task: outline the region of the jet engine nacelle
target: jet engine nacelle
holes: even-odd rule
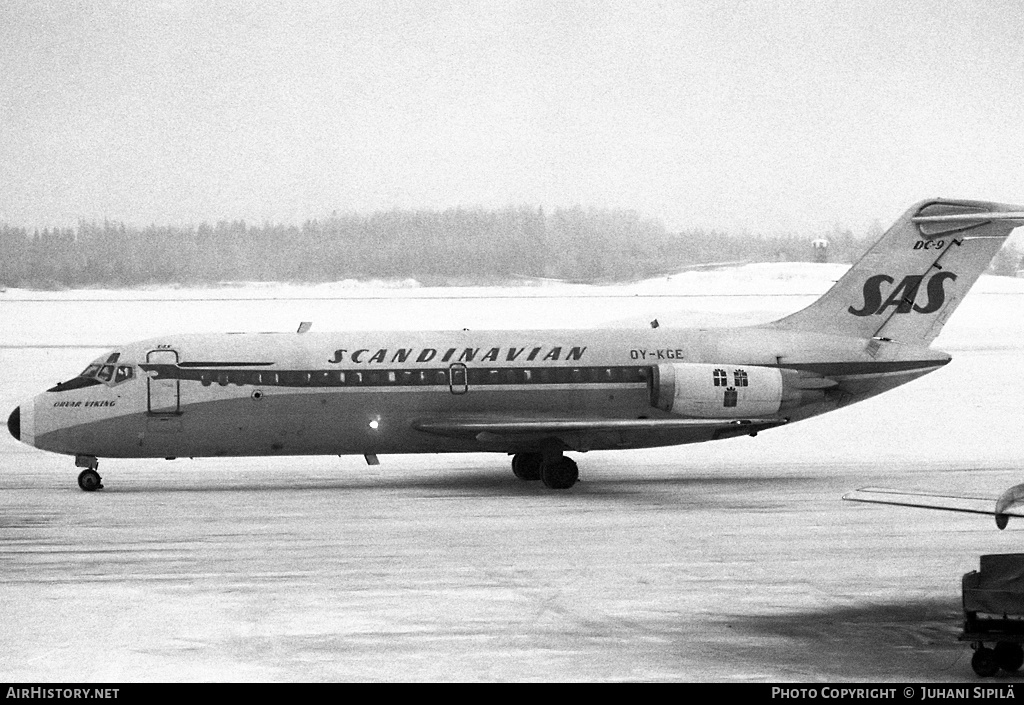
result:
[[[780,410],[786,410],[823,397],[822,391],[807,389],[796,371],[752,365],[728,365],[688,363],[658,364],[654,369],[652,384],[652,405],[667,412],[701,418],[735,418],[776,415]]]

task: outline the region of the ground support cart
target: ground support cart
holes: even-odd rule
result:
[[[1011,673],[1019,670],[1024,663],[1024,554],[981,555],[980,570],[964,574],[962,581],[964,620],[964,630],[958,640],[968,642],[974,650],[971,665],[976,674],[982,677],[996,676],[1000,669]]]

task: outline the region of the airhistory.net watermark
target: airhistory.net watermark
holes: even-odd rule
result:
[[[8,687],[5,697],[11,699],[117,699],[119,688],[52,688],[36,687],[24,688]]]

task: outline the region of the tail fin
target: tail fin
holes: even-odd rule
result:
[[[910,344],[929,345],[979,276],[983,273],[1012,230],[1024,223],[1024,208],[988,202],[933,199],[920,202],[907,211],[829,291],[808,307],[769,325],[787,329],[819,331],[864,338],[879,337]]]

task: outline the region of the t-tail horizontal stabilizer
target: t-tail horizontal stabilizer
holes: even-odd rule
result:
[[[922,234],[928,238],[932,238],[953,233],[965,231],[995,221],[1002,221],[1012,223],[1016,228],[1024,224],[1024,211],[1017,212],[1011,211],[989,211],[991,212],[951,213],[937,215],[917,216],[912,218],[913,222],[919,225]]]
[[[995,517],[997,527],[1001,530],[1006,527],[1011,516],[1024,517],[1024,484],[1019,484],[1007,490],[999,496],[966,494],[956,495],[943,495],[931,493],[903,491],[871,487],[862,488],[844,495],[843,500],[902,506],[991,515]]]

